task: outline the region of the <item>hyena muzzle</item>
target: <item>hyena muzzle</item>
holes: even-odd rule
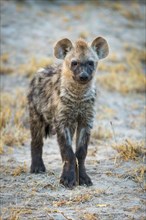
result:
[[[109,52],[108,45],[105,39],[101,37],[97,37],[89,46],[85,41],[80,39],[73,44],[69,39],[63,39],[57,42],[54,48],[54,55],[59,59],[63,59],[63,63],[55,66],[50,66],[39,70],[32,80],[30,84],[28,99],[30,118],[31,142],[31,158],[32,156],[31,169],[31,173],[38,173],[45,172],[45,166],[42,158],[43,138],[56,132],[62,159],[64,163],[60,183],[67,187],[71,188],[76,184],[78,179],[80,185],[92,185],[92,181],[86,172],[85,163],[90,136],[90,131],[93,125],[94,110],[96,95],[96,80],[95,76],[98,63],[99,60],[106,57]],[[72,141],[75,131],[76,133],[76,149],[74,154],[72,147]],[[76,170],[76,160],[78,163],[78,176]]]

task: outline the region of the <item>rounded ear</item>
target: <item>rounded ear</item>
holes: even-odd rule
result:
[[[101,59],[102,59],[108,56],[109,52],[109,49],[107,41],[103,38],[102,37],[98,37],[94,40],[93,41],[91,45],[92,49],[96,52],[100,60]]]
[[[73,47],[72,43],[69,39],[65,38],[61,40],[56,43],[54,47],[54,54],[56,58],[60,59],[64,59],[66,55]]]

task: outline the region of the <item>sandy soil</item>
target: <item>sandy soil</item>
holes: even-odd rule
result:
[[[68,219],[73,220],[84,219],[88,220],[95,219],[109,220],[134,219],[141,220],[146,218],[145,213],[146,195],[143,189],[143,185],[136,181],[129,173],[130,169],[135,169],[145,163],[141,160],[135,161],[130,160],[126,161],[117,159],[117,152],[112,148],[112,144],[128,138],[139,140],[145,139],[145,124],[142,117],[140,117],[144,110],[145,102],[144,94],[133,93],[124,95],[120,93],[107,91],[103,88],[99,87],[99,93],[97,101],[97,113],[95,122],[95,126],[103,126],[113,132],[110,122],[112,122],[114,129],[114,137],[105,138],[99,140],[91,138],[87,160],[86,162],[88,173],[93,179],[93,187],[78,186],[72,190],[66,189],[59,184],[59,178],[61,171],[62,164],[58,146],[55,136],[45,141],[43,158],[47,169],[46,174],[33,175],[29,173],[30,161],[30,139],[22,146],[13,148],[12,153],[7,145],[5,148],[5,152],[1,157],[1,213],[2,219],[47,219],[59,220]],[[1,34],[2,36],[1,49],[3,53],[9,52],[11,57],[10,64],[16,67],[23,63],[27,63],[30,57],[35,55],[37,57],[52,56],[52,46],[55,41],[65,36],[74,40],[87,31],[87,39],[90,41],[98,35],[102,35],[106,37],[110,45],[111,51],[117,53],[119,57],[124,57],[123,44],[126,43],[138,44],[141,49],[145,43],[145,38],[144,21],[134,21],[134,26],[130,28],[129,27],[133,22],[128,20],[116,11],[94,3],[88,4],[77,1],[78,3],[69,2],[41,1],[27,1],[21,4],[16,1],[1,1]],[[29,80],[24,75],[20,75],[18,70],[17,74],[1,76],[1,90],[13,93],[20,88],[27,92]],[[21,166],[24,168],[25,172],[18,176],[14,176],[14,170]],[[140,4],[141,13],[144,13],[144,5]],[[112,109],[113,115],[105,109]]]

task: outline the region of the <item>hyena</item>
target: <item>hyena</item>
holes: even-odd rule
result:
[[[90,132],[93,125],[95,100],[96,98],[96,80],[95,76],[98,63],[99,60],[105,58],[109,52],[107,41],[103,37],[98,37],[90,44],[86,43],[84,40],[80,39],[73,44],[69,39],[63,39],[57,42],[54,48],[54,54],[56,58],[64,60],[62,64],[47,67],[39,70],[30,83],[28,98],[30,118],[31,142],[31,155],[32,159],[31,166],[31,173],[38,173],[45,172],[45,166],[42,158],[43,138],[55,132],[57,133],[57,138],[60,149],[62,159],[64,163],[60,183],[67,187],[71,188],[76,185],[77,178],[80,185],[84,184],[88,186],[92,185],[92,181],[86,172],[85,163],[90,136]],[[76,147],[75,154],[72,148],[72,141],[75,131],[76,133]],[[78,163],[78,178],[76,171],[76,160]]]

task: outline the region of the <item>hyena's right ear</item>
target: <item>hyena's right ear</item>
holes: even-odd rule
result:
[[[64,59],[66,55],[73,47],[72,43],[69,39],[65,38],[57,42],[55,46],[54,47],[54,54],[56,58],[60,59]]]

